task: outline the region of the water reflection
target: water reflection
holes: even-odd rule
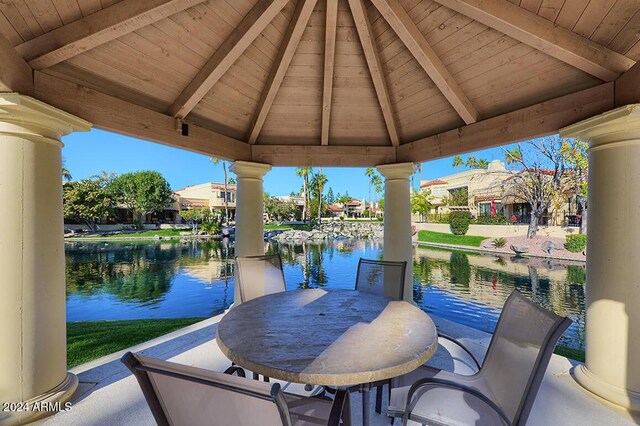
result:
[[[176,242],[153,243],[112,242],[108,243],[67,243],[66,248],[67,300],[67,316],[70,321],[110,319],[189,317],[216,315],[233,303],[233,248],[224,242]],[[576,348],[584,348],[584,284],[586,276],[584,265],[541,259],[501,257],[453,251],[418,248],[414,257],[414,298],[418,305],[429,312],[489,332],[494,330],[501,308],[511,291],[516,288],[539,304],[559,314],[568,316],[575,322],[563,337],[563,343]],[[366,240],[342,240],[317,243],[265,243],[265,252],[282,254],[287,289],[310,288],[354,288],[358,258],[382,258],[382,242]]]

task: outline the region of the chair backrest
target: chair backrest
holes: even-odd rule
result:
[[[384,261],[364,259],[359,260],[355,289],[359,291],[383,295],[398,300],[402,300],[404,293],[405,277],[407,266],[407,261]]]
[[[235,284],[239,289],[241,303],[246,302],[255,298],[269,294],[281,292],[286,290],[284,276],[281,259],[279,255],[263,255],[259,256],[236,257],[236,267]]]
[[[536,305],[515,289],[505,303],[486,356],[479,374],[485,379],[491,390],[493,398],[515,425],[525,425],[543,377],[556,344],[562,334],[570,325],[572,321],[568,318],[559,316]]]
[[[158,425],[254,425],[290,425],[291,421],[286,401],[279,385],[262,382],[146,357],[129,352],[120,360],[133,372]]]

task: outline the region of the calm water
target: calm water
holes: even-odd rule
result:
[[[66,243],[67,317],[69,321],[212,316],[221,312],[233,302],[233,250],[219,242],[195,243],[191,242],[133,243],[129,242],[87,243]],[[416,249],[414,260],[414,298],[423,309],[448,319],[490,332],[494,330],[502,304],[515,287],[539,304],[562,315],[568,316],[575,322],[562,338],[564,344],[576,348],[584,348],[584,289],[585,273],[584,266],[539,259],[522,259],[429,249]],[[319,287],[336,288],[353,288],[359,257],[381,258],[382,242],[366,241],[336,241],[331,243],[301,245],[268,243],[267,252],[280,252],[283,259],[287,289]]]

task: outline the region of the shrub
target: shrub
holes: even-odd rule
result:
[[[576,253],[578,252],[582,252],[586,247],[587,240],[587,236],[583,234],[578,234],[574,235],[567,235],[566,240],[565,247],[568,251]]]
[[[470,223],[470,213],[467,211],[451,211],[449,214],[449,223],[452,234],[457,235],[464,235],[467,233]]]
[[[506,243],[506,239],[501,237],[497,238],[495,238],[492,242],[494,246],[494,247],[499,248],[504,247]]]
[[[434,214],[431,214],[427,215],[427,221],[431,223],[439,223],[448,224],[449,222],[449,217],[448,213],[438,213]]]
[[[219,234],[221,230],[221,226],[220,223],[216,222],[206,222],[201,225],[201,229],[210,235],[214,235]]]
[[[505,225],[509,224],[509,220],[505,216],[501,214],[497,214],[497,215],[493,217],[489,216],[480,216],[473,219],[471,223],[473,224],[486,225]]]

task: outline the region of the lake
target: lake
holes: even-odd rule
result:
[[[157,242],[66,242],[67,321],[194,317],[212,316],[223,312],[233,301],[233,248],[222,242],[181,242],[176,240]],[[425,248],[416,248],[414,258],[414,298],[417,304],[427,312],[485,331],[493,332],[504,302],[513,289],[517,289],[540,305],[572,319],[573,324],[561,339],[563,345],[584,350],[585,264],[573,264],[553,260],[521,258]],[[329,288],[354,288],[358,258],[382,258],[382,242],[367,240],[338,240],[333,242],[300,244],[265,243],[266,252],[282,254],[287,289],[324,287]]]

